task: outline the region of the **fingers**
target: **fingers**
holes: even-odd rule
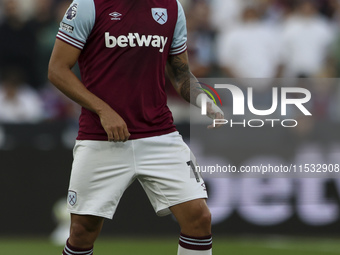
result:
[[[117,134],[116,136],[115,134],[115,140],[113,141],[118,142],[125,142],[129,139],[130,135],[130,133],[128,131],[127,127],[125,127],[118,129]]]
[[[224,116],[220,113],[218,113],[220,112],[216,113],[215,118],[216,119],[224,119]],[[219,128],[224,125],[222,124],[215,124],[215,128]]]
[[[127,128],[126,127],[123,127],[119,128],[113,128],[113,131],[111,132],[107,132],[108,136],[108,141],[113,142],[126,142],[129,138],[131,134],[129,133]]]
[[[109,142],[113,142],[114,140],[114,135],[112,131],[107,131],[108,139]]]
[[[212,119],[224,119],[224,115],[221,109],[217,106],[209,102],[207,104],[207,115]],[[207,128],[210,129],[219,128],[223,125],[221,124],[215,124],[215,121],[214,123],[208,126]]]
[[[212,119],[216,118],[215,117],[215,113],[212,108],[212,106],[213,104],[209,102],[207,104],[207,116]]]
[[[100,115],[99,115],[102,126],[107,134],[108,140],[108,141],[113,142],[126,142],[129,138],[131,134],[129,132],[126,124],[124,120],[115,111],[110,108],[108,108],[104,111],[102,111]]]
[[[126,142],[129,138],[131,134],[129,132],[125,123],[120,126],[115,126],[117,125],[112,126],[108,126],[104,127],[108,137],[108,141],[111,142]]]
[[[210,125],[206,128],[211,129],[219,128],[224,125],[222,124],[217,124],[214,122],[215,123]],[[220,113],[219,112],[215,114],[215,118],[213,119],[224,119],[224,116]]]
[[[123,133],[124,131],[125,139],[124,138],[123,142],[126,142],[129,138],[131,135],[128,130],[127,128],[128,127],[124,128]]]
[[[129,138],[131,135],[128,130],[126,126],[122,126],[124,127],[113,127],[110,129],[109,130],[111,131],[107,131],[108,139],[108,141],[113,142],[126,142]]]
[[[120,142],[121,140],[120,141],[120,137],[119,133],[117,129],[115,129],[114,132],[114,140],[112,141],[116,142]]]

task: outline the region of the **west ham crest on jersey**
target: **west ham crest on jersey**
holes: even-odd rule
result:
[[[69,204],[72,206],[74,206],[76,204],[77,200],[77,193],[73,191],[69,190],[68,195],[68,199],[67,199]]]
[[[66,15],[65,15],[67,20],[71,21],[76,17],[77,13],[78,4],[76,3],[74,3],[74,4],[70,6],[66,13]]]
[[[152,15],[155,21],[158,23],[162,25],[166,23],[168,19],[167,9],[163,8],[152,8]]]

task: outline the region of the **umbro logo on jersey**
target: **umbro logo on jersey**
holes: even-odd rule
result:
[[[150,9],[152,10],[152,15],[155,21],[160,24],[162,25],[166,23],[168,19],[167,9],[163,8],[154,8]]]
[[[121,16],[123,15],[117,12],[113,12],[113,13],[108,14],[112,17],[111,20],[121,20]]]
[[[127,35],[121,35],[116,38],[115,36],[111,36],[109,32],[105,32],[105,44],[107,48],[113,48],[117,46],[120,47],[124,48],[129,46],[132,47],[150,47],[159,48],[159,52],[163,52],[166,44],[168,40],[168,37],[165,37],[157,35],[141,35],[138,33],[130,33],[126,36]]]

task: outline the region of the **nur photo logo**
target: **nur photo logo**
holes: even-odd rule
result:
[[[296,108],[299,114],[305,116],[312,116],[311,112],[307,109],[306,105],[311,99],[311,93],[308,89],[296,87],[280,87],[282,88],[275,87],[271,88],[271,98],[272,102],[270,108],[264,109],[257,109],[254,104],[254,92],[252,87],[247,87],[247,93],[245,93],[237,86],[229,84],[215,84],[213,87],[203,83],[199,83],[209,88],[215,95],[218,99],[222,107],[222,101],[220,95],[222,95],[220,91],[224,91],[232,96],[232,112],[228,111],[224,111],[225,115],[242,116],[246,116],[246,110],[253,115],[257,116],[261,116],[261,118],[253,119],[246,119],[236,121],[232,119],[213,119],[213,126],[220,125],[230,125],[230,127],[238,126],[259,128],[267,124],[271,125],[271,127],[275,127],[279,122],[282,127],[296,127],[299,122],[295,119],[270,118],[270,116],[280,110],[280,117],[288,117],[287,110],[288,106],[292,106]],[[207,99],[202,97],[202,115],[207,115]],[[216,105],[217,104],[213,94],[205,88],[200,88],[207,93]],[[219,93],[215,90],[219,90]]]

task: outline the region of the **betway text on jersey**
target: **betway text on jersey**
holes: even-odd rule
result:
[[[169,38],[157,35],[141,35],[138,33],[130,33],[126,36],[127,35],[121,35],[117,37],[113,36],[111,36],[109,32],[105,32],[105,44],[107,48],[113,48],[117,46],[122,48],[130,46],[131,47],[150,47],[159,48],[159,52],[163,52],[168,39]]]

